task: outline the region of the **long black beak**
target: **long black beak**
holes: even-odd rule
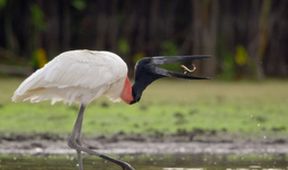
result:
[[[193,75],[193,71],[189,70],[186,66],[186,69],[185,66],[181,65],[182,66],[187,70],[182,72],[178,72],[165,69],[166,68],[161,68],[160,66],[167,64],[176,64],[187,63],[191,63],[194,61],[196,61],[210,58],[210,56],[206,55],[193,55],[189,56],[159,56],[151,57],[150,60],[151,58],[149,65],[151,71],[155,74],[165,77],[173,77],[185,79],[211,79],[208,77],[202,77]],[[197,68],[194,66],[193,66],[193,67]]]
[[[130,104],[131,104],[135,103],[139,101],[145,88],[154,81],[161,78],[166,77],[172,77],[186,79],[210,79],[207,77],[202,77],[194,75],[194,72],[196,68],[193,64],[194,69],[190,69],[184,65],[184,63],[191,64],[192,62],[209,58],[211,56],[203,55],[193,55],[191,56],[163,56],[147,57],[140,60],[139,60],[135,66],[135,81],[132,88],[132,92],[133,100]],[[174,69],[170,67],[166,67],[170,65],[176,66],[176,70],[179,70],[180,67],[185,70],[175,71],[171,71]]]

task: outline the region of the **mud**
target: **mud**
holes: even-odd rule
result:
[[[90,138],[84,137],[83,144],[102,153],[123,154],[136,154],[140,153],[151,154],[173,154],[177,153],[192,154],[241,154],[288,154],[288,138],[251,138],[245,137],[244,140],[241,136],[222,133],[216,133],[212,131],[210,132],[197,132],[197,134],[189,134],[185,132],[179,132],[176,134],[170,135],[158,134],[156,133],[152,135],[143,136],[138,134],[132,135],[128,135],[121,133],[110,136],[99,136]],[[66,140],[69,136],[62,136],[47,134],[19,135],[20,134],[15,135],[0,135],[0,154],[30,154],[34,155],[59,154],[71,154],[75,152],[67,146]]]

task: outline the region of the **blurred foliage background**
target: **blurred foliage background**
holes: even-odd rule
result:
[[[128,64],[132,72],[135,62],[139,59],[146,56],[165,55],[177,55],[208,54],[214,57],[208,62],[201,64],[201,72],[205,74],[217,75],[213,77],[224,79],[262,79],[269,77],[287,78],[288,72],[288,30],[288,0],[183,0],[179,1],[173,0],[89,0],[0,0],[0,72],[6,74],[30,74],[32,70],[42,66],[48,61],[63,51],[80,48],[112,51],[120,55]]]

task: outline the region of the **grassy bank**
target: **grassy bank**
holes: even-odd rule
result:
[[[259,134],[288,136],[288,81],[243,82],[197,81],[179,81],[161,80],[147,88],[140,103],[132,106],[119,103],[114,104],[103,98],[91,104],[87,109],[84,121],[84,132],[90,135],[112,134],[120,132],[131,133],[142,133],[146,134],[158,132],[173,133],[181,131],[206,130],[221,131],[244,134]],[[70,133],[72,126],[76,116],[77,106],[66,106],[60,103],[52,106],[47,102],[37,104],[23,103],[11,103],[10,98],[13,92],[22,79],[14,78],[0,78],[0,134],[9,133],[53,133],[65,134]]]

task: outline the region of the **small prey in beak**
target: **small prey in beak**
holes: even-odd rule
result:
[[[192,65],[193,67],[194,68],[190,69],[184,65],[182,63],[181,68],[185,69],[184,70],[184,74],[187,74],[189,72],[190,73],[194,73],[192,72],[196,71],[196,67],[193,63]]]

